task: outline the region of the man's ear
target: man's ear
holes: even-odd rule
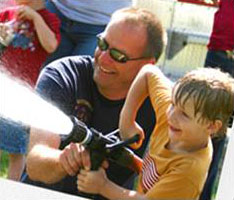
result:
[[[215,120],[215,121],[210,123],[208,127],[209,133],[211,135],[216,133],[221,129],[223,124],[221,120]]]

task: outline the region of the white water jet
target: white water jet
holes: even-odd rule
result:
[[[32,90],[16,81],[12,80],[9,76],[0,71],[0,117],[7,118],[11,120],[20,122],[27,125],[40,129],[46,130],[54,133],[61,134],[69,134],[73,126],[71,121],[68,116],[67,116],[57,108],[44,100],[37,95]]]

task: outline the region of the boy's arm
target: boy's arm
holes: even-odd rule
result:
[[[126,199],[130,200],[132,199],[142,200],[146,200],[145,196],[133,190],[129,190],[119,186],[114,183],[107,178],[105,171],[102,167],[97,171],[91,171],[81,170],[79,175],[78,176],[78,180],[77,184],[79,190],[84,192],[96,194],[99,194],[109,199],[114,199],[112,200],[121,199]]]
[[[132,145],[130,145],[134,148],[136,148],[140,147],[141,143],[144,138],[144,133],[142,128],[135,121],[137,113],[138,110],[145,99],[149,94],[148,82],[147,78],[150,74],[155,73],[157,73],[158,68],[156,66],[152,65],[145,65],[140,71],[134,80],[130,88],[124,105],[121,112],[120,117],[119,126],[121,137],[124,139],[134,136],[135,134],[139,134],[140,136],[140,140],[139,142]]]
[[[55,35],[51,29],[50,29],[41,16],[41,15],[38,14],[36,18],[34,20],[34,24],[40,43],[45,50],[49,53],[50,53],[54,52],[57,48],[58,44],[58,42]]]
[[[163,115],[157,115],[159,113],[165,113],[164,109],[167,109],[170,98],[172,83],[161,71],[158,67],[149,64],[143,67],[138,74],[132,84],[130,88],[124,105],[120,115],[119,127],[121,136],[124,139],[134,136],[136,134],[140,134],[140,141],[130,146],[133,148],[139,148],[144,138],[144,133],[141,127],[137,124],[135,120],[136,118],[137,112],[142,103],[147,96],[149,96],[154,109],[156,113],[157,117],[157,121],[164,120]]]
[[[51,53],[55,51],[58,45],[58,41],[57,41],[55,33],[51,30],[42,17],[38,12],[27,6],[20,6],[18,12],[18,18],[21,19],[27,19],[32,20],[40,43],[45,50],[49,53]]]

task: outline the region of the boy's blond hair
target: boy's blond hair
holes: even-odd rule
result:
[[[223,125],[219,133],[220,135],[225,133],[227,129],[227,125],[230,118],[234,110],[234,80],[229,74],[221,72],[219,69],[207,68],[199,68],[201,69],[194,70],[188,73],[177,81],[174,88],[176,88],[175,103],[183,106],[189,98],[193,97],[194,101],[194,105],[195,115],[199,113],[201,114],[200,120],[205,121],[205,120],[214,121],[218,119],[222,121]]]

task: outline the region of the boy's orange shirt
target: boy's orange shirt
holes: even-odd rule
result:
[[[197,199],[201,192],[206,179],[207,174],[212,156],[212,148],[211,141],[206,148],[190,153],[177,153],[167,149],[166,146],[169,142],[168,133],[168,127],[166,115],[166,111],[170,103],[171,87],[157,74],[149,77],[148,85],[151,101],[157,116],[157,124],[151,136],[148,152],[144,158],[143,170],[139,178],[138,191],[145,194],[150,199]]]

